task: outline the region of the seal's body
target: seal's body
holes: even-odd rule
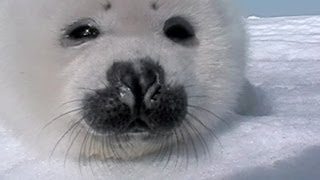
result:
[[[246,42],[241,20],[228,0],[66,0],[62,1],[50,0],[5,0],[0,2],[0,60],[1,112],[3,119],[25,142],[29,142],[40,134],[40,143],[51,150],[67,152],[71,156],[72,154],[89,156],[96,155],[103,157],[132,158],[176,144],[204,136],[226,115],[232,113],[236,106],[245,82]]]

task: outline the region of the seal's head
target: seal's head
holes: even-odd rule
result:
[[[9,2],[6,9],[15,8],[14,23],[10,22],[7,28],[15,29],[15,38],[20,47],[13,50],[19,53],[13,59],[22,73],[13,77],[19,80],[19,87],[23,87],[24,103],[32,105],[29,111],[35,112],[43,120],[53,111],[55,106],[64,103],[59,109],[60,116],[49,123],[44,129],[56,135],[43,137],[50,143],[60,138],[59,147],[67,147],[74,150],[90,156],[104,153],[103,157],[131,158],[169,146],[204,136],[219,120],[219,116],[223,116],[234,108],[239,93],[244,81],[245,53],[245,45],[241,23],[227,0],[80,0],[48,1],[34,0],[36,5],[26,9],[24,4],[29,2],[21,1],[18,7],[10,6]],[[70,142],[65,136],[71,135]]]

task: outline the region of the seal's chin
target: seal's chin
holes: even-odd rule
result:
[[[98,137],[107,139],[108,138],[112,140],[114,139],[118,142],[116,143],[128,142],[137,140],[148,141],[154,140],[156,138],[158,139],[162,136],[156,136],[148,132],[126,132],[128,133],[118,134],[105,134],[93,133],[93,135]]]
[[[170,133],[163,133],[159,134],[135,128],[131,129],[131,130],[124,133],[107,133],[103,134],[99,133],[93,131],[86,139],[85,145],[79,149],[83,158],[80,159],[86,160],[84,159],[90,160],[93,156],[95,160],[106,162],[110,160],[124,161],[129,160],[136,160],[158,152],[162,152],[166,148],[171,145],[172,141],[168,141],[168,137],[172,134]]]
[[[138,120],[135,120],[124,129],[122,131],[116,132],[105,132],[101,133],[98,129],[98,131],[93,130],[92,134],[107,138],[113,138],[117,140],[117,141],[126,142],[138,140],[141,141],[153,141],[161,139],[171,135],[172,133],[170,132],[174,131],[174,127],[171,131],[158,131],[150,128],[150,126],[146,123],[140,119],[136,119]]]

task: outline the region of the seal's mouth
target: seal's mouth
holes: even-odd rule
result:
[[[147,131],[151,131],[152,130],[147,123],[143,121],[139,118],[140,119],[137,119],[131,123],[130,124],[128,127],[129,131],[128,129],[128,133],[142,133]]]
[[[83,116],[88,126],[95,131],[101,134],[117,134],[115,135],[128,134],[147,133],[151,135],[155,135],[168,134],[175,128],[181,125],[187,113],[187,95],[183,86],[177,85],[168,85],[165,80],[165,71],[161,66],[149,58],[145,58],[131,62],[115,62],[107,71],[107,76],[108,86],[102,89],[94,90],[94,93],[86,94],[83,103]]]

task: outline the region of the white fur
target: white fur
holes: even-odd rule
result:
[[[43,126],[55,116],[77,107],[76,103],[60,106],[64,102],[80,98],[85,92],[78,88],[86,88],[95,89],[104,86],[106,69],[114,61],[140,58],[148,56],[158,60],[168,74],[167,81],[174,83],[179,83],[189,87],[185,89],[189,96],[207,96],[211,98],[189,98],[189,104],[204,107],[220,116],[224,116],[232,112],[236,105],[238,96],[245,81],[246,42],[241,20],[231,4],[228,0],[157,0],[160,7],[157,11],[153,11],[150,7],[151,0],[110,0],[112,7],[110,11],[105,11],[102,6],[105,0],[1,0],[0,5],[0,100],[0,113],[3,117],[2,121],[22,137],[22,141],[30,144],[35,140],[40,140],[41,151],[53,150],[52,149],[58,139],[70,126],[70,122],[79,116],[75,113],[56,121],[43,130]],[[97,39],[75,48],[67,48],[60,45],[61,32],[66,26],[79,19],[88,17],[93,18],[103,30],[105,34]],[[177,45],[164,37],[161,32],[164,21],[174,15],[184,15],[188,17],[196,28],[199,45],[194,47],[185,47]],[[189,108],[188,111],[194,114],[202,120],[205,125],[213,128],[219,119],[205,112]],[[70,141],[65,141],[60,147],[65,151]],[[82,140],[75,141],[74,150],[80,147]],[[190,122],[197,126],[196,122],[189,118]],[[80,136],[85,136],[85,132],[81,132]],[[198,128],[205,133],[206,129]]]

